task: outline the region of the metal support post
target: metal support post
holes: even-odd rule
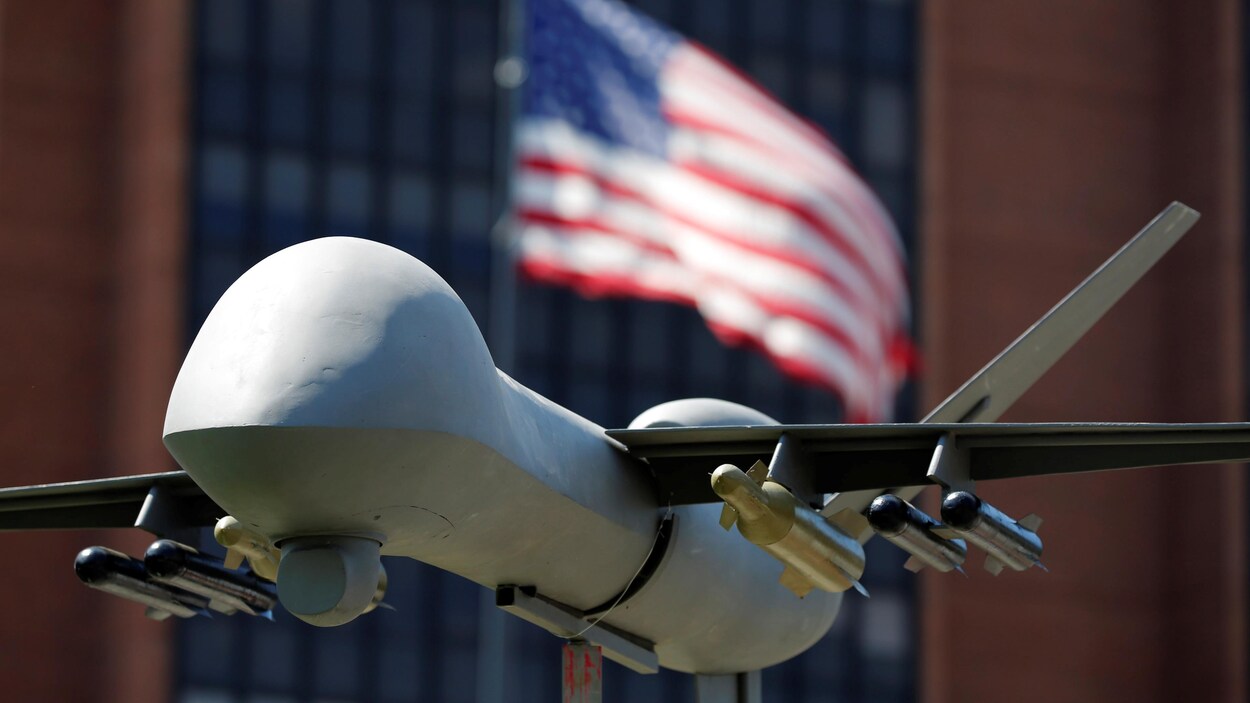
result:
[[[563,646],[562,657],[562,703],[602,703],[602,649],[584,640],[570,640]]]

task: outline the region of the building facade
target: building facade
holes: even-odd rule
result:
[[[490,76],[499,45],[498,2],[301,0],[0,4],[0,234],[6,242],[0,384],[10,401],[0,435],[6,485],[170,469],[159,438],[166,398],[189,338],[223,289],[253,262],[284,246],[321,234],[365,235],[424,259],[453,285],[488,334],[493,332],[491,232],[499,205],[497,95]],[[723,54],[833,136],[895,214],[916,267],[917,333],[926,358],[922,386],[899,401],[904,416],[929,408],[1026,327],[1170,199],[1182,199],[1205,213],[1197,230],[1005,419],[1024,420],[1245,420],[1242,7],[1228,0],[1081,3],[701,0],[639,3],[647,12]],[[1245,478],[1236,467],[1032,480],[986,487],[987,497],[1010,512],[1043,514],[1049,573],[1012,574],[964,579],[905,573],[901,555],[876,540],[869,558],[870,601],[850,599],[829,637],[805,656],[765,673],[769,700],[821,701],[1106,700],[1245,699],[1247,667]],[[85,589],[69,574],[71,555],[91,543],[141,552],[142,534],[0,535],[8,569],[0,628],[0,679],[18,700],[550,700],[556,695],[559,640],[493,610],[479,587],[415,563],[390,561],[393,612],[375,613],[343,628],[319,632],[280,614],[275,624],[230,618],[159,624],[143,620],[138,607]],[[745,403],[787,422],[829,422],[840,416],[833,397],[787,383],[760,357],[719,346],[690,309],[629,301],[587,301],[562,290],[520,284],[513,299],[518,333],[502,366],[522,383],[605,426],[621,426],[647,407],[672,398],[710,394]],[[669,674],[642,678],[615,667],[607,672],[611,700],[692,700],[690,679]]]

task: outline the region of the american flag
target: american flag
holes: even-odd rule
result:
[[[756,347],[790,377],[826,387],[841,396],[846,416],[853,421],[887,420],[907,365],[909,304],[904,254],[890,216],[840,152],[820,131],[786,110],[762,88],[704,48],[614,0],[527,0],[529,74],[515,134],[514,239],[520,270],[529,279],[570,286],[589,296],[618,295],[679,302],[697,307],[714,333],[726,343]]]

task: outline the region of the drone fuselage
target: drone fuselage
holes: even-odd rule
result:
[[[164,438],[175,458],[212,499],[245,525],[278,544],[324,537],[353,537],[380,542],[381,554],[415,558],[491,588],[507,584],[533,587],[545,597],[585,611],[611,602],[627,588],[657,544],[657,525],[670,509],[679,519],[659,565],[643,587],[612,609],[603,622],[654,643],[661,666],[688,672],[718,673],[754,670],[791,658],[815,643],[830,628],[842,595],[819,591],[800,600],[778,583],[782,567],[762,551],[718,526],[719,505],[662,506],[654,493],[647,466],[624,453],[598,426],[534,393],[496,369],[474,319],[450,287],[423,263],[395,249],[363,240],[328,238],[297,245],[259,263],[230,288],[207,319],[188,355],[172,392]]]

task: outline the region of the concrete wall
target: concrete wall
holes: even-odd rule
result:
[[[1242,72],[1239,2],[978,0],[922,3],[923,71],[921,317],[927,364],[923,403],[931,408],[1050,307],[1168,202],[1180,198],[1204,216],[1185,241],[1014,408],[1003,420],[1215,421],[1244,419],[1241,164],[1244,124],[1240,111]],[[1246,483],[1242,469],[1203,467],[1025,480],[981,486],[984,497],[1013,515],[1042,514],[1048,573],[987,575],[974,555],[970,578],[925,576],[920,601],[923,634],[921,699],[933,703],[960,701],[1244,700],[1246,696]]]
[[[10,2],[0,3],[0,237],[5,253],[0,259],[0,382],[5,404],[0,431],[0,484],[11,485],[165,470],[173,466],[160,443],[164,407],[182,350],[185,145],[186,3],[163,0],[100,2],[77,0],[56,3]],[[5,700],[161,700],[168,694],[172,669],[171,625],[146,623],[137,607],[85,588],[71,575],[73,557],[81,547],[101,543],[139,552],[146,541],[138,534],[43,533],[31,535],[0,535],[0,551],[6,564],[0,584],[0,673]]]

